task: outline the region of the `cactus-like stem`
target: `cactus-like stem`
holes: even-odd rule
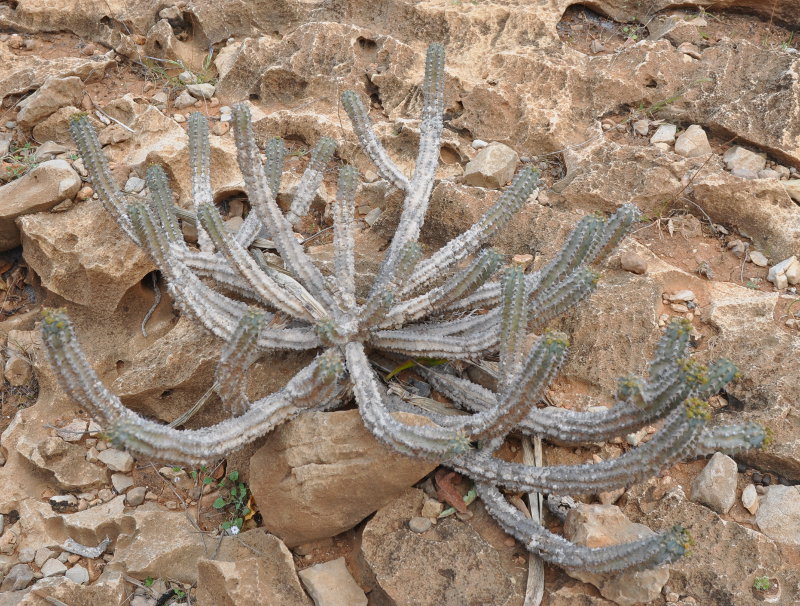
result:
[[[335,274],[339,283],[337,291],[341,299],[340,303],[344,309],[352,309],[355,305],[355,270],[354,257],[355,241],[353,232],[355,219],[355,197],[358,186],[357,171],[352,167],[347,166],[340,169],[336,200],[333,207],[334,223],[334,260]]]
[[[262,353],[258,347],[258,336],[264,325],[268,315],[258,309],[250,309],[242,318],[233,336],[224,348],[215,372],[215,390],[226,408],[235,416],[239,416],[247,411],[251,405],[246,393],[246,376],[250,367]]]
[[[476,251],[482,245],[490,239],[501,229],[507,225],[510,220],[524,205],[534,190],[539,180],[539,172],[526,166],[517,173],[511,183],[504,191],[499,200],[468,230],[452,239],[430,257],[421,263],[405,287],[404,293],[408,293],[440,277],[441,274]]]
[[[362,149],[368,156],[377,169],[379,175],[401,191],[406,191],[409,187],[408,179],[389,157],[385,149],[375,135],[368,113],[355,92],[348,90],[342,93],[341,98],[342,104],[349,117]]]
[[[313,150],[310,162],[297,186],[290,209],[286,214],[286,218],[289,223],[294,225],[306,214],[323,179],[325,166],[330,162],[336,149],[336,144],[334,140],[328,137],[322,137]]]
[[[687,533],[680,527],[675,527],[662,534],[656,534],[640,540],[601,548],[592,548],[576,545],[548,531],[541,525],[526,518],[515,508],[511,506],[497,489],[489,483],[477,482],[476,488],[481,499],[489,512],[507,533],[518,539],[528,550],[548,562],[565,567],[569,567],[596,573],[604,573],[627,569],[649,568],[673,562],[683,556],[689,543]]]
[[[95,131],[85,114],[78,114],[70,119],[69,127],[71,135],[77,146],[91,179],[92,184],[105,208],[112,216],[123,231],[134,243],[140,244],[139,240],[127,215],[128,200],[126,195],[122,193],[111,175],[107,158],[103,152]]]
[[[257,263],[239,244],[236,239],[226,232],[220,216],[216,208],[207,204],[203,204],[198,209],[198,217],[205,230],[216,248],[222,252],[232,267],[236,268],[242,277],[250,286],[256,295],[273,307],[282,311],[287,314],[300,319],[313,320],[312,316],[306,311],[301,303],[274,281],[271,277],[261,270]]]
[[[211,182],[210,163],[211,152],[210,147],[208,122],[204,115],[198,112],[191,112],[188,121],[188,140],[191,176],[192,199],[195,213],[197,213],[200,206],[204,204],[213,204],[213,195]],[[198,243],[202,251],[212,251],[212,246],[209,236],[201,226],[197,224]]]

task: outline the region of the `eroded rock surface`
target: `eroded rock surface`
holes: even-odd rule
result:
[[[352,527],[367,516],[395,498],[433,469],[435,464],[403,457],[386,450],[364,427],[357,410],[324,413],[307,413],[281,426],[268,436],[265,444],[250,458],[250,488],[261,509],[264,526],[279,537],[290,547],[306,542],[335,535]],[[409,424],[419,420],[418,416],[396,412]]]

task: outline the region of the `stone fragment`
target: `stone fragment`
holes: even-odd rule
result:
[[[142,504],[144,502],[146,493],[147,491],[146,487],[138,486],[133,488],[126,493],[126,504],[129,506],[135,507]]]
[[[791,180],[782,181],[781,184],[790,197],[796,202],[800,203],[800,179],[789,179]]]
[[[775,170],[769,169],[762,169],[757,172],[758,179],[778,179],[781,177],[781,173]]]
[[[79,441],[84,437],[88,424],[87,420],[81,419],[74,419],[62,428],[56,430],[56,434],[63,440],[70,442],[75,442]]]
[[[125,451],[118,450],[113,448],[109,448],[99,453],[98,459],[113,471],[124,472],[129,472],[133,469],[134,460],[131,454]]]
[[[54,552],[46,547],[41,547],[37,549],[34,558],[34,562],[37,567],[41,568],[47,560],[51,558]]]
[[[51,472],[58,488],[65,490],[82,489],[90,488],[105,483],[107,479],[107,471],[103,468],[85,460],[85,450],[82,446],[64,441],[60,438],[55,436],[49,437],[43,440],[34,440],[24,436],[16,444],[17,452],[39,469]]]
[[[761,500],[755,516],[755,522],[761,531],[776,542],[794,545],[800,545],[800,486],[792,486],[776,485],[768,487],[765,495]]]
[[[183,513],[158,510],[143,511],[144,508],[139,508],[132,514],[135,521],[135,530],[118,537],[112,561],[123,567],[129,574],[138,578],[171,578],[183,583],[197,583],[197,560],[206,555],[207,544],[204,535],[200,533]]]
[[[783,290],[789,285],[800,283],[800,260],[794,256],[787,258],[773,266],[769,269],[767,279],[775,285],[778,290]]]
[[[304,414],[281,426],[268,436],[264,445],[251,457],[250,466],[260,472],[250,477],[250,488],[257,503],[262,504],[261,510],[264,526],[290,546],[338,534],[348,529],[396,497],[434,468],[434,464],[404,457],[387,450],[366,430],[358,412],[354,410]],[[404,413],[396,413],[407,423],[427,423],[420,417]]]
[[[58,145],[64,147],[72,143],[71,136],[69,130],[69,124],[72,117],[80,111],[77,107],[70,106],[60,108],[42,121],[35,124],[32,130],[32,135],[36,140]],[[50,159],[56,154],[51,153],[42,157]]]
[[[0,207],[0,251],[5,251],[20,245],[20,233],[15,221],[19,217],[49,210],[61,202],[74,196],[80,187],[82,180],[66,160],[52,160],[44,162],[22,177],[0,187],[0,199],[4,201]]]
[[[133,485],[133,480],[131,476],[126,474],[120,473],[113,473],[111,477],[112,484],[117,494],[122,494],[129,488]]]
[[[362,552],[364,561],[379,585],[369,595],[378,602],[399,606],[417,606],[423,604],[461,605],[472,604],[514,604],[515,579],[506,568],[499,552],[470,525],[452,516],[441,520],[423,535],[415,533],[407,527],[406,521],[418,514],[426,496],[420,489],[409,489],[405,494],[379,510],[363,529]]]
[[[126,182],[123,189],[127,193],[140,193],[145,188],[146,184],[145,180],[137,176],[130,176]]]
[[[464,171],[463,182],[468,185],[476,186],[491,189],[499,189],[511,180],[519,162],[519,156],[513,149],[504,144],[495,142],[478,152],[474,158],[467,164]]]
[[[705,130],[699,125],[693,124],[677,137],[674,148],[675,153],[687,158],[691,158],[705,155],[712,152]]]
[[[758,251],[752,251],[749,256],[749,260],[755,265],[759,267],[766,267],[768,264],[768,260],[766,256],[762,253]]]
[[[191,95],[186,89],[179,94],[173,102],[173,107],[178,110],[193,106],[197,99]]]
[[[759,507],[759,501],[757,492],[754,484],[748,484],[743,490],[741,498],[743,506],[752,514],[756,513]]]
[[[706,505],[719,514],[727,513],[735,502],[736,498],[737,466],[735,461],[727,455],[717,452],[713,456],[702,471],[695,479],[692,485],[692,499]]]
[[[213,97],[215,90],[215,85],[208,83],[203,83],[201,84],[188,84],[186,87],[190,94],[197,99],[204,99],[209,100]]]
[[[123,295],[154,268],[146,253],[127,238],[97,200],[89,200],[64,213],[53,215],[32,215],[21,217],[18,221],[23,247],[23,256],[32,270],[36,272],[45,288],[79,305],[90,305],[93,309],[111,311],[115,309]],[[80,184],[78,179],[74,192]]]
[[[569,540],[588,547],[604,547],[648,537],[655,533],[646,526],[631,522],[616,505],[590,505],[580,504],[575,508],[571,509],[567,515],[564,527],[564,535]],[[669,578],[669,569],[666,565],[654,569],[638,571],[627,571],[604,574],[589,573],[578,569],[570,569],[565,571],[571,576],[585,582],[591,583],[599,589],[602,596],[622,606],[630,606],[641,603],[651,603],[659,597],[662,589]]]
[[[646,119],[641,119],[633,122],[632,126],[635,134],[642,136],[647,136],[649,131],[649,127],[650,121]]]
[[[677,125],[665,123],[658,126],[658,127],[653,135],[650,139],[651,144],[661,143],[674,144],[677,130]]]
[[[87,584],[89,580],[89,573],[87,569],[83,566],[76,564],[67,570],[64,574],[66,578],[77,584]]]
[[[644,259],[639,255],[633,252],[625,252],[620,257],[620,265],[621,269],[636,274],[645,274],[647,271],[648,265],[645,259]]]
[[[67,567],[61,562],[57,559],[53,558],[49,558],[41,567],[41,572],[44,577],[49,577],[53,576],[62,575],[67,571]]]
[[[723,160],[728,170],[733,171],[737,169],[743,169],[752,171],[756,173],[766,167],[766,157],[762,154],[758,154],[740,146],[734,146],[727,150],[723,155]]]
[[[30,128],[52,114],[61,107],[70,106],[79,106],[84,93],[84,85],[80,78],[76,76],[47,78],[39,89],[20,104],[22,108],[17,115],[17,124],[23,128]]]
[[[414,516],[416,517],[411,518],[408,523],[409,529],[416,533],[423,533],[430,529],[432,524],[430,519],[426,517]]]
[[[197,564],[198,571],[197,592],[198,603],[207,606],[242,606],[253,604],[264,606],[310,606],[311,601],[303,590],[295,570],[292,554],[278,538],[269,534],[261,527],[232,537],[223,538],[214,560],[200,559]]]
[[[33,376],[33,368],[28,358],[16,355],[11,355],[6,361],[4,367],[4,377],[9,384],[17,387],[25,385],[29,383]]]
[[[691,290],[685,289],[674,293],[666,294],[665,293],[665,297],[668,301],[676,303],[683,303],[687,302],[694,301],[696,297],[695,293]]]
[[[33,579],[34,573],[30,566],[26,563],[21,563],[13,566],[3,579],[0,585],[0,592],[6,592],[17,591],[25,589]]]
[[[366,606],[368,602],[366,595],[355,581],[346,566],[344,558],[342,557],[335,560],[314,565],[299,572],[299,577],[307,591],[314,601],[315,606]]]

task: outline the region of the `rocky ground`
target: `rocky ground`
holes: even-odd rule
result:
[[[41,306],[66,306],[93,366],[124,403],[145,414],[171,422],[209,390],[220,344],[173,310],[149,258],[125,238],[97,200],[66,129],[71,115],[85,110],[96,125],[116,179],[131,196],[145,193],[144,170],[152,161],[165,165],[183,206],[189,201],[185,116],[199,110],[211,119],[214,199],[233,228],[248,211],[229,127],[231,104],[249,101],[260,140],[282,135],[290,150],[280,198],[288,197],[320,135],[340,143],[336,162],[358,166],[365,182],[358,195],[358,269],[367,277],[398,219],[399,202],[361,154],[337,96],[349,87],[371,102],[371,119],[399,167],[410,173],[419,134],[419,79],[426,44],[441,40],[447,49],[446,120],[440,172],[423,238],[432,249],[472,224],[523,162],[541,167],[545,185],[493,244],[508,254],[530,255],[532,267],[541,266],[580,216],[635,202],[645,217],[605,269],[600,287],[590,300],[558,324],[572,335],[571,357],[548,397],[555,405],[580,409],[610,404],[617,376],[641,371],[661,329],[672,315],[691,319],[697,358],[730,357],[742,377],[712,401],[720,421],[758,420],[773,430],[774,442],[763,451],[680,464],[623,492],[586,497],[562,523],[547,516],[544,524],[582,543],[598,547],[683,523],[697,539],[691,555],[666,569],[606,577],[545,566],[544,605],[664,604],[739,605],[800,602],[800,146],[800,1],[754,0],[651,2],[540,0],[342,1],[152,2],[14,0],[0,3],[0,315],[4,377],[0,401],[0,605],[236,604],[521,605],[525,602],[528,553],[499,529],[476,500],[464,513],[441,514],[470,488],[441,470],[389,454],[372,439],[353,410],[305,415],[215,466],[189,470],[131,456],[102,440],[101,428],[61,393],[43,355],[37,328]],[[336,185],[333,166],[301,230],[308,250],[324,265],[330,259],[329,206]],[[652,427],[622,440],[575,449],[545,446],[546,465],[612,458],[649,437]],[[258,362],[249,384],[254,398],[276,390],[304,360],[285,355]],[[222,418],[211,401],[190,423],[204,426]],[[425,390],[420,378],[406,372],[397,386]],[[521,443],[511,440],[504,454],[522,461]]]

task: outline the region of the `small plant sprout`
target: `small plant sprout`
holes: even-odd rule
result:
[[[765,576],[755,577],[753,584],[753,588],[759,591],[769,591],[772,585],[769,577]]]

